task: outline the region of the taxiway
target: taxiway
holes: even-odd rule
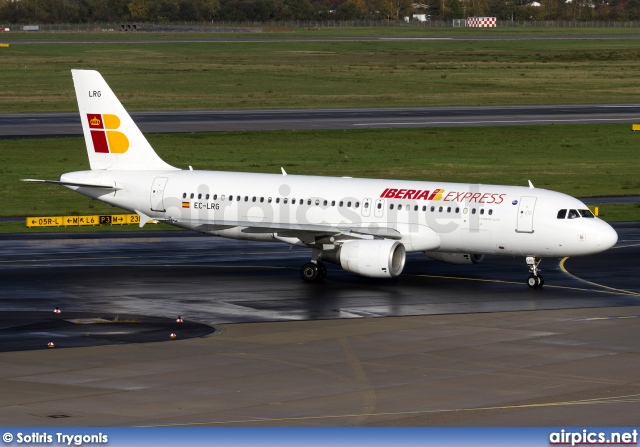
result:
[[[640,253],[640,223],[616,224],[620,237],[616,248],[595,257],[543,260],[546,285],[542,290],[529,289],[524,283],[526,268],[521,258],[491,258],[476,266],[451,266],[412,254],[404,274],[397,280],[370,280],[332,268],[323,284],[307,284],[298,278],[298,268],[308,257],[308,251],[274,244],[231,241],[176,232],[153,235],[3,235],[0,247],[0,315],[5,316],[1,338],[9,337],[8,321],[19,326],[20,316],[60,308],[63,312],[100,315],[116,313],[171,318],[176,316],[213,326],[219,335],[179,339],[156,343],[133,343],[64,349],[65,338],[59,338],[55,349],[0,354],[0,417],[6,425],[280,425],[404,425],[547,425],[633,425],[640,410],[640,388],[635,371],[640,367],[639,315],[640,289],[635,263]]]

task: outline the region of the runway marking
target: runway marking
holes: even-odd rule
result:
[[[629,319],[640,319],[640,315],[634,315],[632,316],[618,316],[598,317],[584,318],[574,319],[571,321],[597,321],[608,320]]]
[[[640,402],[640,394],[633,394],[603,398],[596,398],[571,401],[550,402],[537,404],[529,404],[497,406],[444,409],[385,412],[358,414],[326,415],[276,418],[266,418],[244,419],[225,421],[216,421],[196,423],[170,424],[153,425],[153,427],[167,427],[190,426],[237,424],[268,422],[303,421],[329,419],[355,418],[362,417],[391,416],[403,416],[427,414],[440,414],[460,412],[492,411],[503,410],[510,410],[585,405],[595,405],[625,403],[635,403]]]
[[[566,274],[579,281],[584,282],[593,286],[599,287],[608,290],[613,291],[613,293],[622,294],[632,296],[640,297],[640,293],[623,289],[619,289],[600,284],[590,281],[581,278],[576,276],[571,273],[566,269],[564,264],[570,257],[565,257],[560,261],[559,266],[562,271]]]
[[[538,123],[566,123],[597,122],[620,122],[627,123],[629,118],[608,118],[594,119],[590,118],[578,119],[537,119],[533,118],[526,120],[479,120],[457,121],[432,121],[410,122],[397,122],[375,123],[356,123],[351,125],[356,126],[365,126],[369,127],[382,126],[418,125],[430,125],[434,126],[441,125],[455,125],[466,124],[470,125],[485,124],[523,124],[535,122]]]
[[[366,419],[365,415],[374,411],[377,403],[377,397],[375,389],[371,383],[360,361],[351,346],[347,337],[340,337],[338,340],[344,354],[347,359],[347,365],[351,370],[360,389],[358,390],[362,400],[362,419],[353,422],[359,424],[363,423]]]
[[[496,283],[519,285],[523,285],[525,283],[511,281],[477,278],[455,277],[451,276],[433,275],[420,274],[416,275],[410,275],[413,276],[446,279],[460,280],[465,281],[472,281]],[[610,290],[587,289],[576,287],[552,285],[545,285],[544,288],[550,288],[570,290],[580,291],[601,293],[618,295],[622,293],[640,296],[640,294],[630,291],[620,291],[617,289],[609,288]],[[607,288],[606,286],[602,286],[591,282],[590,284],[601,287]],[[577,279],[583,281],[579,278],[575,277]]]

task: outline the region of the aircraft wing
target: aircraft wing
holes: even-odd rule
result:
[[[402,236],[400,232],[392,228],[375,225],[360,226],[348,225],[337,225],[273,223],[242,221],[237,221],[233,222],[224,220],[225,221],[204,221],[194,229],[201,231],[218,231],[231,228],[241,227],[243,233],[276,233],[280,236],[285,237],[296,237],[302,239],[307,239],[310,237],[333,236],[345,236],[351,238],[368,238],[372,237],[399,240]]]

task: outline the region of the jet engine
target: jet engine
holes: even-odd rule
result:
[[[425,252],[426,255],[432,259],[452,264],[463,265],[478,264],[484,259],[484,255],[472,254],[457,253],[439,252]]]
[[[370,277],[383,278],[395,277],[401,274],[405,264],[406,256],[406,250],[403,244],[397,241],[386,239],[374,240],[353,240],[345,241],[338,249],[329,252],[325,251],[322,254],[322,260],[335,263],[341,265],[344,270],[364,276]]]

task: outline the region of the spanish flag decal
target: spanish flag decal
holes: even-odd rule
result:
[[[183,200],[182,204],[182,208],[190,208],[190,202],[186,201],[188,202],[184,202]]]
[[[106,114],[87,114],[87,118],[93,143],[95,153],[112,153],[121,154],[126,152],[129,147],[129,141],[123,133],[116,131],[120,126],[120,120],[116,115]]]

